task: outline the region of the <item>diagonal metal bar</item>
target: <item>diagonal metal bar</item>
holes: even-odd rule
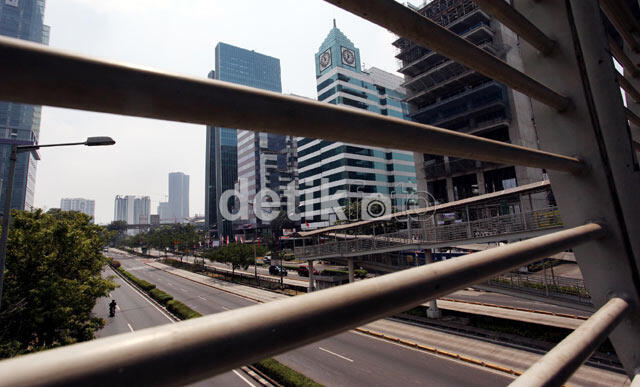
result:
[[[124,385],[133,382],[140,385],[167,385],[186,384],[293,349],[414,306],[428,299],[438,297],[500,273],[567,249],[605,236],[606,232],[599,224],[590,223],[578,227],[465,256],[464,258],[435,263],[313,293],[185,321],[167,326],[157,327],[19,357],[0,362],[0,386],[35,385]]]
[[[633,14],[626,4],[620,0],[599,0],[600,6],[603,12],[623,38],[636,53],[640,52],[640,25],[637,20],[634,19]]]
[[[503,0],[475,0],[475,3],[481,8],[494,17],[529,43],[543,54],[548,55],[552,52],[555,45],[555,41],[545,35],[542,31],[506,2]]]
[[[628,121],[633,123],[638,126],[640,126],[640,117],[637,115],[632,111],[626,107],[624,107],[625,114]]]
[[[610,51],[612,56],[620,63],[624,69],[626,74],[627,71],[633,78],[637,78],[640,74],[640,70],[633,62],[624,52],[622,48],[609,36],[608,38]]]
[[[393,0],[325,0],[343,9],[362,17],[418,44],[436,51],[459,63],[471,68],[516,90],[560,111],[566,110],[571,104],[570,99],[561,95],[485,51],[459,36],[407,7]]]
[[[636,89],[633,86],[623,75],[617,72],[616,71],[616,76],[619,84],[621,88],[627,92],[635,101],[636,103],[640,103],[640,92]]]
[[[83,57],[24,41],[0,37],[0,100],[55,106],[103,112],[277,133],[419,152],[451,156],[499,163],[522,165],[571,172],[580,172],[585,165],[576,158],[541,151],[390,117],[383,116],[360,109],[349,108],[213,80],[182,76]]]
[[[576,370],[607,337],[620,322],[629,311],[630,307],[629,303],[622,298],[613,297],[603,306],[579,327],[533,365],[509,386],[513,387],[536,386],[562,386]]]

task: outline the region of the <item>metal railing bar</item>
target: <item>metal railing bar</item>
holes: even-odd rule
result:
[[[637,115],[632,111],[626,107],[624,107],[625,113],[627,120],[633,123],[638,126],[640,126],[640,117]]]
[[[156,327],[18,357],[0,362],[0,387],[31,384],[50,385],[122,385],[133,381],[141,385],[161,385],[186,384],[305,345],[420,304],[425,300],[445,295],[476,282],[484,281],[500,273],[605,236],[606,232],[600,224],[590,223],[577,227],[468,255],[464,260],[451,260],[418,267],[317,292],[185,321],[167,326]]]
[[[556,43],[547,36],[537,27],[511,6],[503,0],[475,0],[475,3],[481,8],[494,17],[529,43],[543,54],[548,55],[551,53]]]
[[[623,67],[625,71],[628,71],[633,78],[637,78],[640,74],[640,70],[633,62],[624,52],[622,48],[609,36],[608,38],[611,54],[618,62]]]
[[[555,154],[381,115],[360,109],[345,107],[209,79],[188,77],[89,58],[64,52],[44,46],[11,38],[0,37],[0,100],[69,108],[261,131],[419,152],[459,157],[505,164],[512,164],[571,172],[580,172],[585,166],[578,158]]]
[[[512,67],[500,59],[492,55],[452,32],[405,6],[393,0],[370,0],[366,1],[352,0],[325,0],[345,10],[362,17],[420,45],[438,52],[457,62],[477,71],[543,103],[560,111],[566,110],[571,104],[570,99],[561,95],[523,73]]]
[[[610,300],[580,326],[540,359],[510,385],[514,387],[523,386],[539,386],[562,385],[606,338],[620,322],[628,312],[630,308],[629,303],[622,298],[615,297]]]
[[[634,148],[636,152],[640,152],[640,142],[634,140],[633,143]]]
[[[636,89],[633,86],[623,75],[617,72],[616,71],[616,76],[619,84],[621,88],[627,92],[635,101],[636,103],[640,103],[640,92]]]
[[[606,16],[623,38],[636,53],[640,53],[640,26],[633,16],[633,14],[626,4],[622,1],[618,0],[599,0],[600,7]]]

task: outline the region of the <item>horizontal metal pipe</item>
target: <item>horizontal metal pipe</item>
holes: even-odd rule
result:
[[[182,76],[83,57],[25,41],[0,37],[0,100],[55,106],[94,111],[261,131],[413,151],[507,164],[512,164],[578,173],[584,164],[575,158],[532,149],[395,118],[387,117],[360,109],[339,106],[209,79]]]
[[[640,92],[636,89],[633,86],[623,75],[617,72],[616,73],[618,82],[621,88],[630,95],[633,100],[637,103],[640,103]]]
[[[634,19],[633,14],[626,4],[620,0],[599,0],[600,8],[622,37],[636,53],[640,53],[640,26],[637,20]]]
[[[637,115],[632,111],[626,107],[624,108],[625,112],[626,118],[632,123],[638,126],[640,126],[640,117]]]
[[[509,386],[513,387],[536,386],[562,386],[576,370],[607,337],[620,322],[629,310],[630,306],[626,300],[618,297],[610,298],[610,300],[579,327],[533,365]]]
[[[505,84],[516,90],[560,111],[566,110],[571,104],[570,99],[557,93],[477,46],[400,3],[393,0],[324,0],[364,18],[420,45],[438,52],[457,62]]]
[[[606,231],[598,224],[591,223],[582,226],[468,255],[463,258],[427,265],[316,292],[163,326],[151,328],[24,356],[0,362],[0,386],[32,385],[122,385],[134,382],[138,385],[173,385],[189,383],[302,346],[392,314],[406,310],[429,299],[442,296],[505,271],[604,236]]]
[[[544,55],[550,54],[555,46],[555,42],[547,36],[538,28],[513,7],[503,0],[475,0],[475,3],[481,8],[494,17],[529,43]]]
[[[640,74],[640,70],[633,62],[624,52],[622,48],[609,36],[608,38],[611,54],[624,69],[626,76],[628,72],[633,78],[637,78]]]

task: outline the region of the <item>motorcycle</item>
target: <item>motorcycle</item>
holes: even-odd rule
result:
[[[109,305],[109,317],[115,317],[116,305],[115,301],[112,301]]]

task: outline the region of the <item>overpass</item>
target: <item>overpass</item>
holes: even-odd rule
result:
[[[532,200],[531,195],[546,197],[551,192],[548,180],[515,188],[425,208],[418,208],[389,215],[381,218],[334,226],[306,232],[299,232],[298,236],[316,243],[311,245],[305,244],[294,249],[295,256],[300,259],[310,260],[334,258],[344,258],[406,250],[431,249],[471,243],[483,243],[522,240],[546,234],[562,228],[562,223],[557,207],[545,207],[537,210],[522,212]],[[390,224],[394,226],[403,226],[404,230],[381,234],[375,234],[375,230],[382,229],[381,224]],[[437,219],[445,212],[449,214],[460,214],[460,218],[449,224],[443,224]],[[506,206],[516,212],[502,215],[495,211],[496,206]],[[496,213],[496,216],[474,219],[471,215],[487,214]],[[364,229],[370,234],[359,234]]]

